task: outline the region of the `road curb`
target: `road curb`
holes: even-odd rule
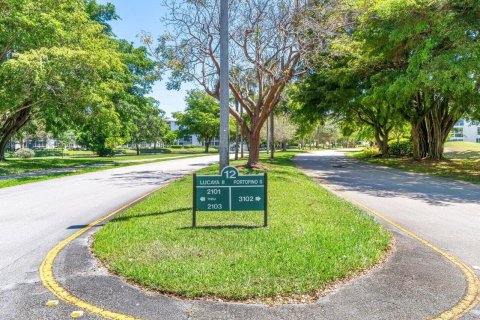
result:
[[[294,160],[295,165],[316,181],[327,190],[340,196],[351,203],[374,216],[382,220],[389,225],[399,230],[434,251],[438,253],[455,265],[459,269],[462,271],[467,285],[466,291],[462,299],[454,306],[450,309],[444,311],[431,319],[439,320],[450,319],[458,319],[476,307],[480,302],[480,281],[472,269],[458,258],[450,254],[426,240],[399,224],[388,218],[384,215],[376,211],[361,203],[337,188],[326,180],[318,176],[315,172],[315,170],[308,169],[300,165],[298,161]]]
[[[40,266],[40,275],[43,285],[61,300],[68,303],[76,306],[86,311],[108,319],[119,319],[123,320],[140,319],[133,316],[111,311],[94,305],[76,297],[65,289],[59,283],[54,277],[53,269],[55,260],[60,252],[76,239],[83,235],[97,225],[102,223],[141,201],[145,199],[162,188],[182,178],[180,178],[149,192],[144,195],[86,226],[58,244],[50,251]],[[385,220],[381,215],[372,210],[358,203],[357,206],[361,207],[411,237],[446,258],[462,271],[468,284],[466,293],[463,298],[452,308],[438,315],[433,319],[456,319],[475,307],[479,298],[479,285],[478,280],[472,270],[461,261],[438,248],[419,237],[413,233],[398,225],[391,224],[385,216]],[[467,277],[468,272],[471,272],[473,279]],[[330,191],[335,192],[331,188]]]
[[[53,268],[55,260],[60,252],[73,241],[96,226],[106,221],[123,212],[134,205],[139,203],[163,188],[183,178],[182,176],[169,182],[145,194],[86,226],[59,243],[50,251],[42,262],[39,269],[40,278],[44,286],[49,290],[59,299],[65,302],[80,308],[88,312],[102,317],[107,319],[122,320],[139,320],[141,319],[132,316],[104,309],[77,298],[61,286],[56,280],[53,273]]]

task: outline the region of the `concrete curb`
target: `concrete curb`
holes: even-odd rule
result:
[[[432,250],[408,235],[389,226],[396,239],[397,250],[383,266],[338,288],[314,304],[305,305],[300,304],[271,307],[265,305],[188,300],[182,300],[150,292],[131,285],[120,278],[110,274],[91,255],[88,244],[88,239],[98,221],[85,230],[68,241],[50,257],[51,279],[45,279],[56,283],[54,291],[61,299],[87,311],[86,318],[99,316],[112,319],[260,319],[421,319],[434,317],[446,310],[451,310],[464,295],[467,287],[463,273],[454,265],[438,252]],[[118,211],[103,218],[101,222],[118,213]],[[51,285],[47,281],[47,287],[52,290]],[[62,295],[72,298],[63,299]]]

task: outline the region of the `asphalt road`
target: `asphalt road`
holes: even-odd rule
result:
[[[464,294],[465,282],[461,272],[442,256],[413,239],[393,229],[397,249],[382,267],[337,288],[314,304],[271,307],[260,304],[227,303],[208,301],[182,300],[142,290],[107,272],[90,254],[88,240],[94,230],[77,239],[61,252],[55,263],[55,279],[71,293],[81,299],[107,309],[148,319],[270,319],[306,320],[315,319],[422,319],[429,318],[453,306]],[[46,301],[55,297],[39,281],[38,266],[51,248],[83,226],[118,208],[145,193],[216,160],[217,156],[160,162],[69,177],[0,190],[0,319],[67,319],[75,307],[62,302],[56,307],[45,307]],[[438,246],[451,252],[474,268],[480,264],[480,187],[467,184],[363,164],[332,151],[298,156],[298,163],[313,171],[353,198],[382,213]],[[464,319],[480,319],[479,308],[469,313]],[[83,319],[100,319],[95,314],[85,314]]]
[[[379,212],[435,245],[459,258],[473,269],[480,277],[480,186],[462,182],[419,174],[409,173],[399,170],[371,165],[346,157],[342,151],[326,151],[309,154],[303,154],[297,157],[297,161],[301,166],[314,172],[321,178],[327,181],[337,189],[363,204]],[[472,319],[480,319],[480,308],[478,307],[469,314]]]
[[[51,315],[28,313],[28,309],[36,310],[38,306],[44,306],[49,295],[46,289],[41,285],[38,272],[39,266],[51,248],[83,226],[128,203],[142,195],[182,176],[216,161],[219,156],[208,156],[193,158],[181,159],[115,169],[56,179],[4,189],[0,189],[0,320],[15,319],[20,309],[27,309],[22,315],[29,314],[28,319],[48,319]]]

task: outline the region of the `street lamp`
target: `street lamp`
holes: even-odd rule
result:
[[[219,150],[220,162],[220,171],[225,167],[229,165],[229,55],[228,14],[228,0],[221,0],[220,3],[220,135],[219,140],[220,146]]]

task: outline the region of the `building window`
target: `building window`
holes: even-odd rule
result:
[[[458,121],[455,125],[455,127],[463,127],[465,123],[466,122],[462,119]]]
[[[477,135],[479,135],[480,137],[480,127],[477,127]]]
[[[480,143],[480,138],[476,138],[476,143]]]
[[[452,130],[453,136],[455,138],[462,138],[464,137],[463,132],[463,128],[453,128],[453,132]]]

